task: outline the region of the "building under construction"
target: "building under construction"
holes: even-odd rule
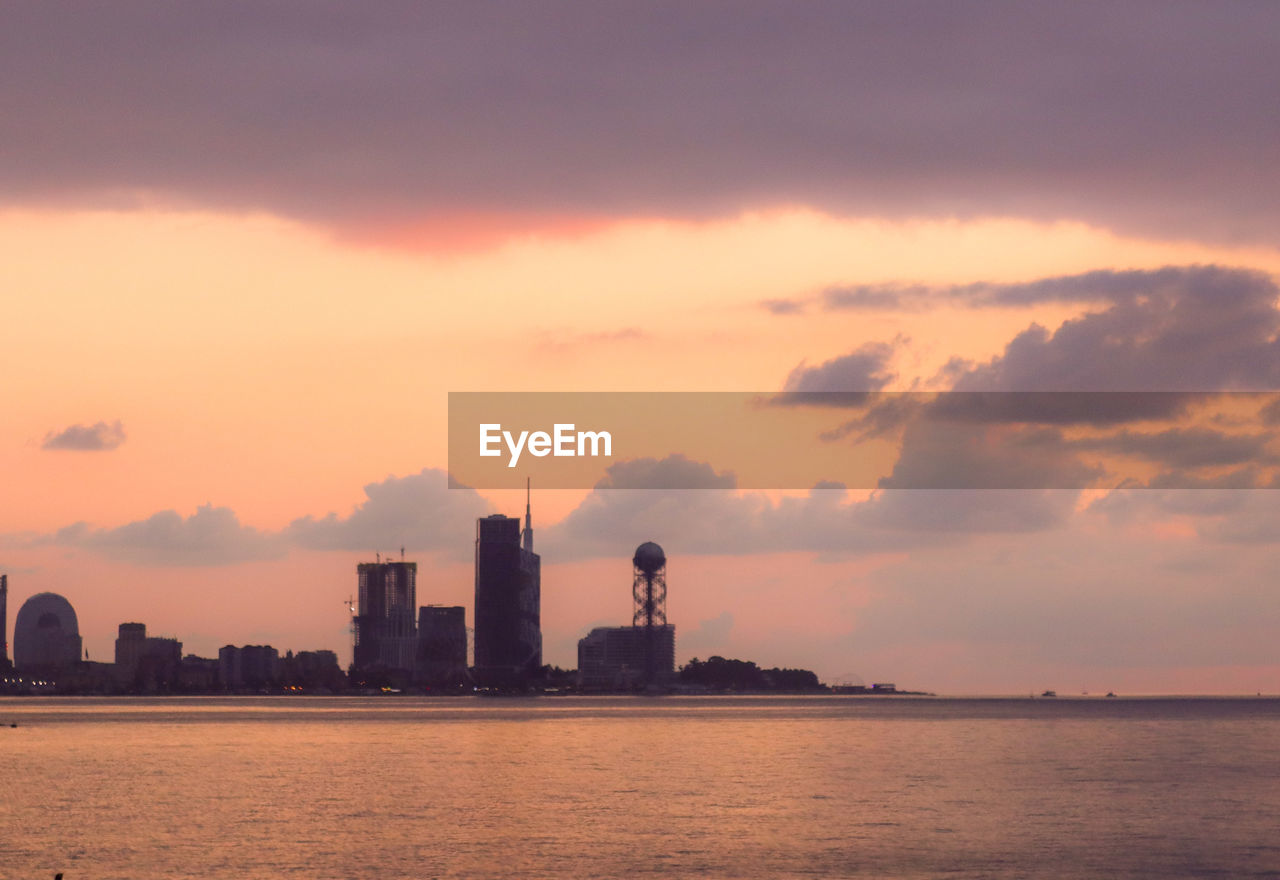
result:
[[[358,564],[358,609],[354,622],[353,668],[358,672],[411,673],[414,667],[416,648],[416,586],[417,562],[394,561]]]

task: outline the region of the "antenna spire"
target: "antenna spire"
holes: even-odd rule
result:
[[[531,479],[527,477],[526,492],[526,513],[523,540],[523,549],[528,552],[532,552],[533,548],[533,532],[531,522]]]

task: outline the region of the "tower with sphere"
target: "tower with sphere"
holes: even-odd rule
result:
[[[653,542],[645,542],[638,547],[633,557],[633,598],[634,602],[633,627],[643,627],[642,641],[644,652],[643,680],[646,687],[653,684],[657,673],[658,645],[658,635],[667,626],[666,611],[666,557],[661,547]]]
[[[660,691],[671,686],[675,679],[675,627],[666,620],[666,557],[661,547],[651,541],[638,546],[633,557],[633,596],[634,606],[632,626],[596,627],[578,643],[579,686],[587,691],[612,692]]]

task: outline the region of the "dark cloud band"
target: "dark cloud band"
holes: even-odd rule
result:
[[[1,39],[0,198],[9,203],[136,204],[140,200],[271,211],[344,228],[457,214],[520,217],[709,216],[774,204],[804,204],[865,215],[1062,217],[1181,234],[1273,240],[1280,214],[1280,178],[1273,173],[1280,118],[1268,111],[1280,86],[1280,8],[1269,2],[1233,2],[1229,14],[1207,3],[968,4],[735,2],[612,4],[589,2],[376,5],[274,0],[264,3],[6,4]]]

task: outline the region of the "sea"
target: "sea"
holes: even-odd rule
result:
[[[1280,698],[947,698],[872,696],[427,698],[391,697],[102,698],[0,698],[0,878],[87,880],[206,878],[994,878],[1280,878]]]

